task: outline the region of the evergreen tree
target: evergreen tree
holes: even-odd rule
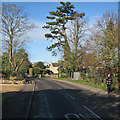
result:
[[[66,24],[71,20],[75,20],[76,18],[76,13],[77,15],[77,16],[82,17],[86,14],[84,13],[79,14],[75,11],[74,10],[75,7],[69,2],[60,2],[61,6],[57,7],[57,10],[56,11],[52,11],[48,13],[52,16],[47,16],[48,19],[53,20],[50,22],[46,22],[47,25],[43,26],[43,28],[51,30],[50,31],[50,33],[44,35],[47,39],[51,39],[51,41],[55,40],[54,44],[50,45],[52,46],[47,47],[48,50],[52,51],[53,55],[56,55],[57,54],[56,50],[57,52],[56,48],[58,48],[58,51],[62,51],[64,55],[64,60],[68,70],[69,68],[70,63],[71,65],[70,60],[71,52],[70,47],[67,36],[67,31],[66,33],[67,28]]]

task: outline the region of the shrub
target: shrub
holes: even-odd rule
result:
[[[96,84],[97,82],[97,77],[96,76],[94,77],[95,79],[94,83]]]
[[[33,74],[36,75],[36,74],[40,74],[40,68],[38,67],[34,67],[33,70]]]
[[[24,77],[24,72],[22,71],[14,71],[16,72],[12,72],[11,76],[14,77]]]
[[[4,77],[8,79],[9,79],[10,75],[11,75],[12,71],[8,70],[4,71],[1,72],[5,75]]]
[[[15,77],[19,75],[18,74],[17,72],[12,72],[11,77]]]
[[[91,82],[92,77],[89,73],[88,76],[88,77],[90,80]]]
[[[81,73],[81,76],[85,81],[86,77],[86,73]]]

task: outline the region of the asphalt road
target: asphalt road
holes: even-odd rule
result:
[[[97,119],[119,119],[119,113],[120,109],[119,98],[109,95],[99,95],[87,90],[80,88],[78,84],[76,87],[76,85],[72,83],[68,83],[56,80],[46,79],[37,79],[35,80],[36,84],[35,91],[34,93],[32,105],[29,118],[38,118],[36,119],[44,118],[51,119],[55,118],[57,119],[59,118],[71,120],[76,118],[76,120],[81,120],[88,119],[92,120]]]

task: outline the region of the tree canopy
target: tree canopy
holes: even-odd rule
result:
[[[3,42],[3,49],[2,47],[4,54],[3,52],[3,56],[6,61],[4,61],[9,67],[7,69],[13,72],[15,72],[19,71],[20,67],[21,67],[28,57],[27,53],[24,51],[25,49],[24,47],[27,42],[28,42],[25,36],[25,33],[30,30],[34,28],[35,27],[34,24],[29,21],[28,18],[27,14],[24,11],[23,7],[14,5],[9,5],[3,4],[2,7],[2,31],[3,39],[2,44]]]
[[[45,69],[45,66],[43,62],[40,61],[35,63],[34,62],[33,67],[38,67],[42,69]]]
[[[71,47],[70,49],[69,39],[67,33],[68,28],[67,25],[70,21],[74,20],[79,17],[79,18],[83,18],[81,17],[85,16],[85,13],[80,13],[79,15],[77,11],[75,11],[75,7],[69,2],[60,2],[61,6],[57,7],[57,10],[55,11],[51,11],[49,12],[50,16],[45,17],[50,20],[49,21],[51,20],[51,22],[46,22],[46,25],[42,27],[46,29],[47,29],[51,32],[46,34],[45,35],[46,38],[52,40],[50,41],[54,41],[54,43],[50,46],[47,47],[48,50],[52,51],[53,55],[57,55],[58,52],[62,52],[63,54],[64,62],[66,66],[66,69],[70,70],[71,68],[70,64],[72,64],[73,60],[71,61],[72,58],[69,56],[72,56]]]

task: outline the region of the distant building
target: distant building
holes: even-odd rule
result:
[[[54,74],[56,74],[57,76],[58,72],[58,63],[51,63],[47,65],[46,68],[47,69],[51,70],[53,73]]]

